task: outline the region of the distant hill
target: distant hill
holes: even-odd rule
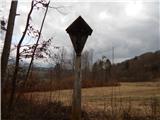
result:
[[[111,71],[111,72],[113,79],[120,81],[127,81],[131,82],[131,81],[135,82],[142,81],[152,81],[158,79],[160,80],[160,49],[159,51],[153,52],[148,52],[138,56],[136,56],[133,58],[120,63],[118,63],[112,66]],[[34,65],[34,66],[32,69],[32,76],[34,76],[36,80],[37,79],[44,80],[49,79],[54,76],[55,77],[54,65],[53,67],[41,67]],[[20,65],[22,69],[19,73],[20,73],[19,79],[23,79],[26,74],[27,69],[29,64],[26,62],[25,62]],[[67,77],[65,76],[73,75],[73,71],[70,70],[70,68],[68,69],[66,69],[60,72],[64,77],[65,78]],[[9,62],[10,63],[9,67],[9,71],[11,71],[10,76],[12,75],[13,69],[11,69],[13,66],[15,61],[14,60]],[[97,76],[101,76],[102,74],[100,70],[100,74],[96,74]],[[87,74],[93,75],[91,73],[91,72]],[[92,78],[87,78],[90,79],[94,79]]]
[[[151,52],[145,53],[139,56],[137,56],[129,60],[123,61],[125,62],[119,63],[117,64],[112,67],[112,73],[114,77],[120,81],[149,81],[154,79],[160,78],[160,50],[153,53],[154,52]]]

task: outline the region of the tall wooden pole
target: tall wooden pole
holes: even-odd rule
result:
[[[73,103],[72,108],[73,106],[72,111],[72,120],[81,120],[81,55],[77,55],[76,57],[75,66],[75,78],[76,78],[74,82],[73,98],[73,102],[72,105]]]
[[[81,53],[82,51],[86,41],[89,35],[91,35],[92,31],[93,31],[90,27],[84,20],[80,15],[66,30],[70,37],[74,48],[76,53],[75,68],[75,77],[73,93],[72,110],[72,120],[81,120]]]
[[[7,67],[9,56],[11,44],[12,37],[14,25],[15,18],[16,14],[17,6],[18,1],[12,1],[10,10],[8,22],[6,35],[5,38],[4,45],[1,58],[1,78],[2,88],[3,90],[4,81]]]

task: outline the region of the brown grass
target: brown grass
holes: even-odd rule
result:
[[[160,120],[160,82],[138,82],[136,83],[121,83],[121,86],[113,87],[104,87],[88,88],[82,89],[82,106],[84,113],[82,117],[87,120]],[[62,119],[63,120],[70,120],[71,112],[72,94],[72,90],[55,90],[57,91],[43,92],[34,92],[26,93],[20,97],[24,99],[18,99],[15,105],[15,109],[11,114],[7,114],[6,109],[5,110],[7,104],[2,104],[2,117],[4,120],[10,116],[11,120],[23,119],[30,120],[38,119],[41,120],[48,120],[52,119],[58,120]],[[45,113],[44,115],[41,113]]]
[[[137,82],[133,83],[121,83],[121,86],[115,87],[104,87],[88,88],[82,89],[82,104],[84,107],[86,106],[90,108],[98,110],[99,109],[104,109],[104,104],[109,108],[111,104],[111,100],[113,97],[113,101],[117,103],[115,104],[128,104],[125,102],[130,101],[132,101],[132,105],[133,103],[136,108],[136,106],[139,107],[144,104],[150,100],[150,98],[157,98],[160,102],[160,82]],[[52,92],[52,97],[50,98],[48,98],[50,92],[33,92],[32,95],[34,99],[42,100],[44,101],[50,99],[52,100],[50,101],[58,100],[62,101],[65,104],[69,104],[71,103],[72,95],[72,90],[59,90],[61,91],[56,91]],[[29,95],[32,93],[28,93],[25,95]]]

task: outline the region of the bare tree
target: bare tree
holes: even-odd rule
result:
[[[28,78],[31,67],[34,59],[36,50],[38,46],[39,42],[41,36],[42,30],[44,23],[48,10],[49,4],[50,2],[44,4],[43,2],[43,6],[47,7],[46,8],[44,16],[42,22],[39,33],[35,46],[32,54],[31,59],[27,73],[24,83],[24,86]],[[44,45],[44,47],[45,47],[45,46]]]
[[[87,77],[88,79],[89,67],[89,51],[85,51],[82,55],[82,60],[83,74],[83,80],[86,81]]]
[[[32,10],[33,12],[34,5],[34,1],[32,1],[31,6],[31,8],[28,15],[26,24],[25,29],[21,38],[17,46],[16,59],[16,61],[14,73],[12,79],[12,88],[9,101],[9,105],[8,108],[10,112],[12,106],[15,95],[16,85],[16,81],[19,68],[20,53],[20,51],[21,45],[27,32],[27,31],[29,24],[31,16]]]
[[[93,50],[88,50],[90,51],[84,51],[84,53],[82,55],[82,65],[83,73],[82,71],[83,76],[83,80],[86,80],[90,78],[90,74],[92,66],[93,56]]]
[[[75,68],[75,64],[76,54],[74,49],[73,48],[71,55],[71,62],[72,72],[74,72]]]
[[[102,58],[96,61],[93,66],[92,69],[92,78],[95,80],[95,84],[98,85],[103,85],[108,84],[109,81],[111,77],[111,63],[109,59],[108,60],[106,56],[102,56]]]
[[[27,17],[26,26],[25,24],[25,29],[19,42],[17,46],[16,56],[16,60],[15,67],[12,79],[12,86],[9,102],[9,104],[8,108],[10,112],[11,111],[13,102],[15,97],[16,87],[17,76],[19,69],[19,64],[21,55],[21,51],[20,50],[22,46],[22,43],[27,33],[28,29],[30,25],[31,15],[33,11],[34,7],[37,7],[37,4],[42,4],[45,8],[46,6],[48,11],[48,7],[47,7],[49,3],[45,3],[47,2],[43,0],[38,1],[34,0],[31,2],[31,7]],[[41,32],[36,31],[40,34],[37,36],[39,36],[37,41],[39,41]],[[42,25],[40,30],[42,31],[42,27],[44,26]],[[45,12],[44,18],[46,17],[46,13]],[[37,48],[37,44],[39,43],[37,43],[35,48]],[[44,19],[42,23],[42,24],[44,23]]]
[[[29,76],[30,71],[35,57],[38,56],[40,58],[44,57],[42,56],[44,55],[38,53],[41,53],[43,51],[47,53],[45,54],[49,54],[46,52],[46,48],[48,44],[51,40],[52,38],[46,41],[46,43],[41,44],[41,47],[37,47],[40,46],[39,42],[41,38],[42,29],[44,24],[45,19],[48,11],[48,8],[53,8],[60,12],[59,8],[63,8],[63,6],[59,7],[53,7],[49,6],[50,1],[48,2],[45,0],[32,0],[31,5],[31,7],[27,17],[26,26],[25,24],[25,29],[19,42],[17,46],[16,57],[15,67],[12,79],[11,80],[12,82],[11,87],[12,85],[11,92],[9,100],[9,104],[8,106],[9,112],[12,108],[13,102],[15,97],[17,78],[18,73],[20,64],[20,60],[24,57],[27,58],[31,58],[31,59],[27,72],[26,77],[24,81],[22,86],[25,86],[25,84]],[[40,28],[40,30],[36,30],[31,24],[31,15],[33,12],[34,8],[38,8],[37,9],[41,8],[45,9],[45,11]],[[28,35],[32,34],[37,39],[35,44],[31,46],[27,45],[23,45],[22,44],[27,33]],[[27,50],[26,48],[22,50],[22,47],[24,46],[29,48]],[[40,3],[40,7],[39,5]]]

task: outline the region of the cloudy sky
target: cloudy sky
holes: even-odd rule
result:
[[[112,47],[114,47],[115,58],[115,62],[119,62],[127,59],[132,58],[146,52],[155,51],[160,49],[160,4],[159,0],[110,0],[102,1],[102,0],[98,2],[89,0],[87,2],[80,0],[73,1],[69,0],[65,1],[54,1],[55,2],[51,1],[50,6],[64,6],[59,10],[62,12],[59,12],[54,9],[49,9],[43,30],[43,37],[46,38],[53,36],[54,38],[52,42],[53,45],[60,46],[66,48],[69,54],[73,49],[72,44],[68,35],[65,30],[78,16],[82,16],[84,19],[90,26],[93,30],[92,35],[88,39],[85,46],[83,51],[88,50],[94,50],[94,61],[104,55],[111,59],[112,51]],[[16,43],[19,39],[21,35],[24,30],[25,20],[26,22],[26,16],[29,10],[30,6],[30,0],[19,0],[17,13],[21,15],[16,17],[16,20],[14,30],[13,43]],[[37,29],[43,15],[44,10],[35,11],[32,16],[32,23]],[[10,1],[2,0],[1,9],[1,18],[3,17],[7,19],[10,5]],[[3,36],[1,31],[1,38],[3,42]]]

